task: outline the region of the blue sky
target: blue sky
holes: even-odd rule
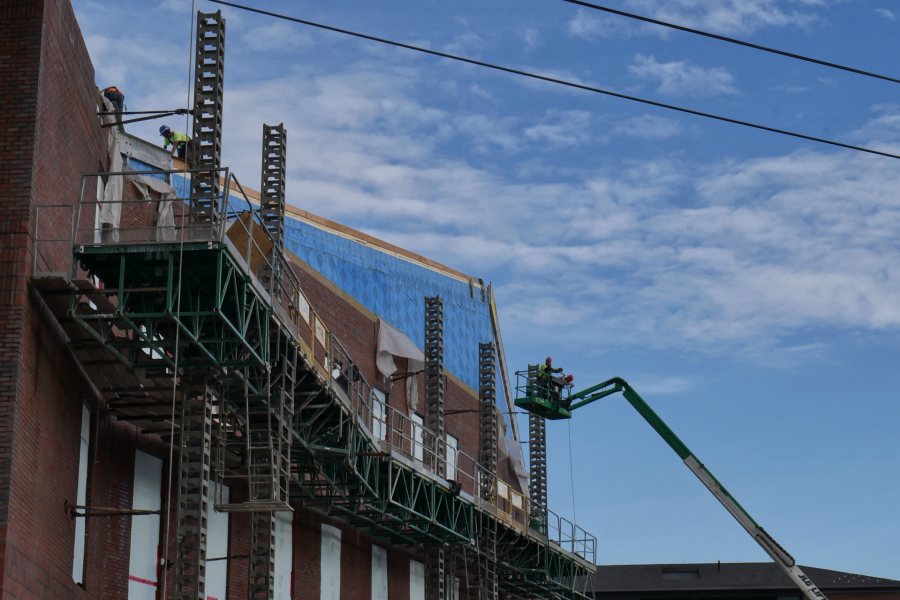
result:
[[[498,297],[508,360],[517,367],[551,354],[583,387],[616,375],[627,378],[740,501],[803,564],[900,579],[900,371],[897,367],[900,325],[900,162],[722,124],[359,41],[227,8],[224,161],[252,188],[258,183],[261,122],[284,122],[288,130],[288,196],[297,205],[493,282]],[[900,87],[581,9],[559,1],[257,1],[253,4],[270,10],[747,120],[900,153]],[[598,535],[600,563],[762,561],[768,558],[619,397],[583,409],[571,422],[550,424],[550,505]],[[900,45],[900,8],[885,0],[609,0],[609,5],[895,76]],[[73,0],[102,86],[117,84],[133,110],[188,106],[190,1]],[[130,127],[131,131],[155,140],[157,123]],[[201,0],[198,10],[219,8]]]

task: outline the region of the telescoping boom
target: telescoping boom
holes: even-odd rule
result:
[[[564,397],[550,390],[550,386],[543,385],[534,378],[535,368],[530,368],[526,375],[528,383],[518,389],[525,394],[516,399],[515,405],[550,419],[570,418],[572,411],[620,391],[624,397],[679,456],[685,464],[796,585],[809,600],[827,600],[825,595],[800,568],[793,557],[770,535],[761,527],[630,385],[622,378],[613,378],[578,392],[572,393]]]

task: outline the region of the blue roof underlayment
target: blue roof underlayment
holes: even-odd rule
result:
[[[327,231],[288,216],[286,220],[286,247],[328,280],[368,309],[405,334],[422,350],[424,342],[424,296],[442,296],[444,307],[444,360],[446,368],[474,390],[478,390],[478,344],[493,341],[493,335],[489,304],[479,288],[471,289],[468,283],[394,255]]]
[[[319,228],[286,214],[285,231],[285,246],[326,279],[366,308],[405,334],[422,350],[424,345],[424,296],[442,296],[444,307],[444,356],[445,368],[474,390],[478,390],[479,369],[478,344],[494,340],[489,304],[479,288],[471,289],[468,283],[397,256]],[[243,210],[249,207],[244,199],[231,194],[229,200],[232,210]],[[179,195],[188,193],[182,176],[172,175],[172,183]],[[501,385],[496,387],[498,405],[505,416],[505,395]],[[136,170],[152,167],[133,160],[128,165]]]

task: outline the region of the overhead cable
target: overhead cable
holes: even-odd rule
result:
[[[96,114],[101,115],[130,115],[134,114],[147,115],[151,115],[141,117],[122,120],[102,124],[101,128],[110,127],[167,117],[167,116],[192,114],[193,110],[184,108],[161,111],[123,111],[119,112],[113,111],[101,111]]]
[[[807,56],[722,35],[704,31],[632,13],[583,0],[561,0],[564,2],[636,20],[738,45],[778,55],[856,74],[900,84],[900,79],[852,67]]]
[[[626,94],[602,88],[474,59],[354,31],[222,0],[208,0],[214,3],[342,34],[418,52],[546,82],[627,100],[674,111],[796,138],[828,145],[896,159],[900,159],[900,155],[884,151],[837,141],[724,116]]]

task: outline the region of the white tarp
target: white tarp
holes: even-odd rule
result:
[[[372,549],[371,582],[371,600],[388,600],[388,568],[387,551],[382,547],[373,544]]]
[[[520,443],[510,437],[507,432],[506,422],[499,407],[496,407],[497,414],[499,449],[499,457],[501,464],[504,459],[509,461],[511,468],[517,479],[523,493],[527,493],[529,472],[525,466],[523,452]]]
[[[320,600],[340,600],[341,578],[341,530],[328,524],[322,524],[321,527]]]
[[[159,553],[160,515],[152,515],[131,516],[130,553],[128,575],[128,600],[153,600],[157,597]],[[139,510],[159,510],[161,506],[163,460],[137,450],[135,454],[132,508]]]
[[[385,378],[389,378],[398,370],[392,357],[396,356],[408,359],[408,372],[412,373],[424,369],[424,354],[407,336],[384,321],[379,319],[378,323],[379,327],[376,354],[376,365],[379,371]],[[417,406],[418,394],[418,388],[416,375],[405,378],[408,405],[410,410],[415,410]]]
[[[208,512],[207,529],[207,559],[219,559],[206,562],[205,592],[207,600],[227,600],[227,579],[229,559],[222,559],[229,555],[228,541],[229,537],[229,513],[213,509]],[[217,497],[220,490],[221,492],[221,503],[228,503],[230,499],[230,486],[223,485],[218,489],[220,484],[211,481],[210,492],[213,498]]]
[[[176,197],[175,189],[170,183],[157,178],[139,174],[128,175],[129,181],[134,184],[136,188],[141,194],[144,200],[151,201],[150,190],[158,193],[160,198],[158,204],[156,224],[157,230],[157,240],[162,241],[171,241],[175,239],[175,222],[172,204]]]
[[[123,178],[117,175],[108,177],[104,190],[100,211],[100,222],[101,228],[105,225],[117,230],[120,225],[122,210]],[[108,140],[109,172],[121,172],[123,168],[123,160],[119,145],[119,132],[117,127],[108,127]],[[103,98],[105,111],[113,110],[112,106],[107,99]],[[104,116],[104,122],[115,122],[115,116]]]
[[[528,494],[528,482],[529,472],[525,466],[522,445],[514,440],[506,438],[504,443],[507,447],[508,456],[514,473],[518,480],[522,492]]]
[[[410,600],[425,600],[425,568],[423,563],[412,560],[410,562],[410,592],[409,596]]]
[[[275,600],[291,600],[291,576],[293,560],[293,513],[289,511],[280,511],[275,513],[276,517],[275,544],[274,593]]]
[[[82,414],[76,498],[76,505],[85,506],[87,503],[87,491],[91,412],[86,406],[82,405]],[[74,518],[75,530],[72,572],[72,577],[75,582],[81,584],[84,578],[84,560],[86,524],[86,518]]]

